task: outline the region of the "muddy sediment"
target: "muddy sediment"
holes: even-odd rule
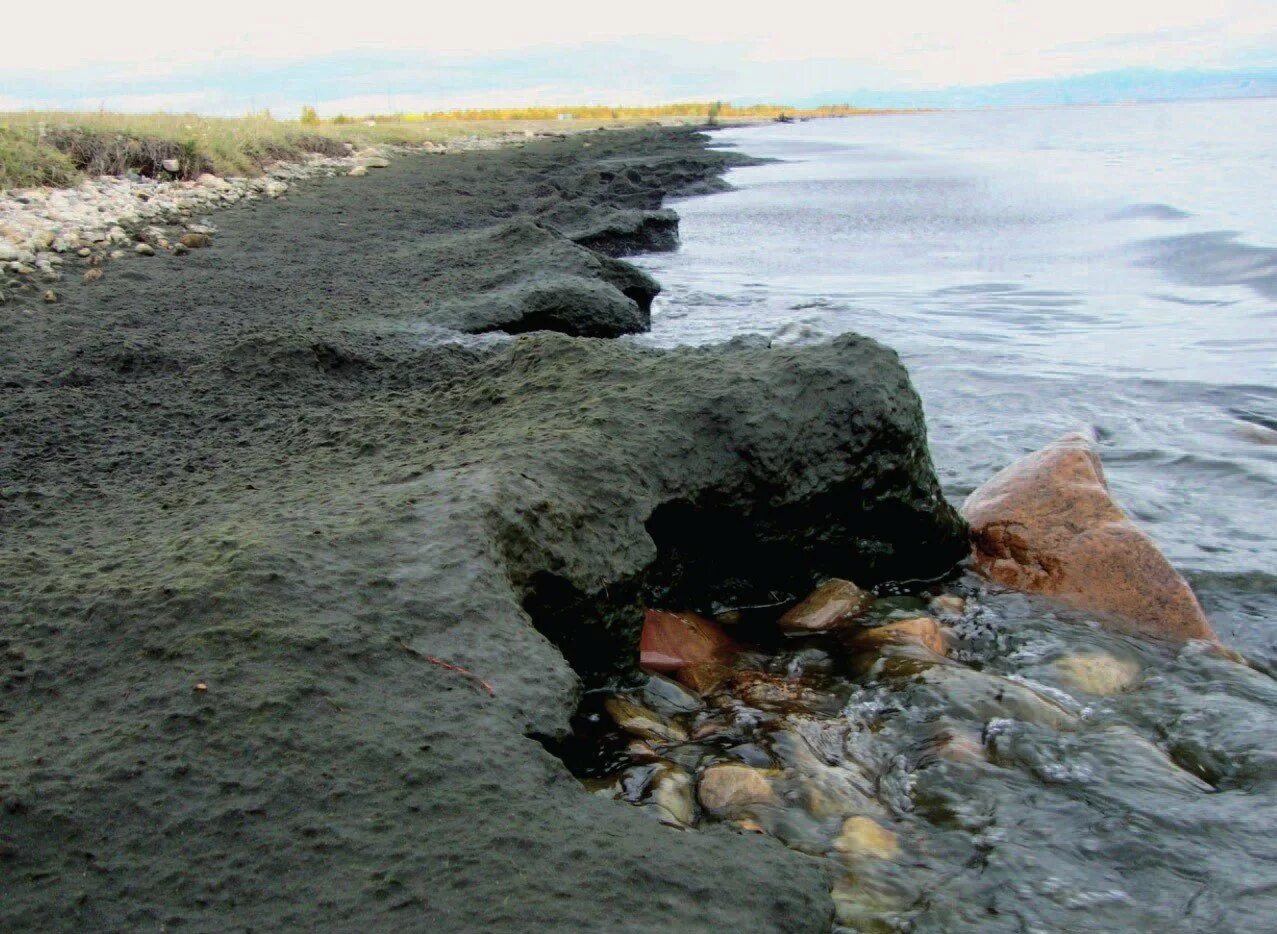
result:
[[[656,283],[613,256],[673,243],[665,197],[715,189],[734,156],[705,149],[704,138],[680,129],[590,134],[500,151],[405,157],[366,179],[333,179],[221,213],[212,246],[185,256],[128,257],[85,284],[69,278],[55,306],[3,309],[0,481],[0,615],[1,920],[11,928],[227,927],[681,930],[823,930],[833,917],[826,869],[770,840],[721,832],[684,834],[587,793],[542,743],[566,732],[586,673],[634,665],[643,605],[711,610],[791,598],[833,572],[868,584],[945,574],[965,551],[965,526],[942,499],[929,460],[920,405],[894,352],[854,335],[816,347],[776,348],[748,338],[719,347],[660,351],[594,338],[644,329]]]

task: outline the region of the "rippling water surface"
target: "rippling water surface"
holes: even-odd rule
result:
[[[832,859],[844,922],[857,929],[1268,931],[1277,926],[1277,535],[1277,100],[898,116],[725,130],[718,142],[782,161],[732,172],[733,192],[681,202],[681,251],[641,260],[664,284],[648,343],[712,342],[750,331],[799,342],[854,329],[898,349],[925,402],[936,464],[950,496],[957,501],[1001,466],[1072,429],[1096,436],[1117,497],[1191,579],[1224,639],[1249,657],[1244,665],[1198,647],[1177,648],[1114,636],[1032,599],[990,592],[967,580],[968,612],[948,622],[953,676],[867,668],[836,641],[810,647],[763,645],[749,664],[790,684],[798,700],[772,704],[721,693],[699,713],[676,713],[694,736],[704,720],[722,721],[724,738],[657,748],[666,765],[697,781],[709,764],[743,758],[769,770],[784,802],[756,821],[793,847]],[[830,847],[845,814],[814,816],[803,802],[811,781],[852,781],[873,799],[862,807],[898,835],[899,851],[888,858],[851,860]],[[1111,656],[1137,675],[1121,689],[1097,694],[1060,676],[1077,654]],[[618,796],[645,805],[653,792],[624,756],[584,770],[594,778],[631,775]],[[1068,711],[1046,719],[978,678],[1007,677]],[[939,735],[964,737],[957,756],[936,751]],[[717,820],[698,808],[697,827]]]
[[[663,344],[717,341],[735,333],[760,332],[798,341],[854,329],[899,350],[925,402],[936,465],[951,497],[958,500],[1004,464],[1070,430],[1089,429],[1099,437],[1111,484],[1120,500],[1193,580],[1226,637],[1272,664],[1277,644],[1271,619],[1277,607],[1277,171],[1277,100],[977,112],[835,120],[724,130],[718,142],[783,162],[731,172],[735,192],[680,202],[683,246],[677,253],[642,259],[663,284],[650,340]]]

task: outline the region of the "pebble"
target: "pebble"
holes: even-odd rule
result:
[[[178,159],[171,158],[162,160],[161,165],[164,171],[175,174],[179,172],[180,168],[180,163]]]
[[[689,738],[686,730],[674,723],[666,720],[656,713],[626,699],[614,696],[605,701],[605,708],[616,724],[624,730],[643,739],[664,743],[684,742]]]
[[[695,803],[693,791],[694,783],[692,777],[685,771],[673,765],[669,765],[654,776],[647,803],[661,812],[661,816],[677,826],[691,826],[695,820]]]
[[[672,714],[691,713],[704,709],[705,703],[699,696],[671,679],[658,674],[651,674],[642,691],[644,701],[658,710]]]
[[[755,805],[771,806],[779,804],[779,798],[769,782],[769,771],[742,764],[724,763],[710,766],[702,773],[698,789],[698,797],[703,807],[709,812],[717,816]]]
[[[867,650],[892,645],[914,644],[925,648],[941,656],[947,655],[947,644],[941,628],[935,619],[923,616],[894,622],[857,633],[852,644],[857,649]]]
[[[1111,696],[1126,691],[1135,683],[1142,669],[1136,661],[1120,659],[1106,652],[1085,652],[1067,656],[1056,661],[1053,666],[1057,674],[1067,687],[1085,693],[1098,696]]]
[[[57,302],[59,297],[55,291],[51,290],[48,290],[44,292],[42,297],[44,302],[49,303],[53,303]]]
[[[138,243],[134,249],[137,254],[143,256],[155,256],[155,248],[146,243]]]
[[[835,578],[825,581],[811,594],[781,617],[779,623],[780,629],[792,633],[822,632],[846,626],[869,609],[873,602],[873,596],[849,581]]]
[[[208,234],[202,233],[191,233],[189,232],[181,236],[179,243],[188,249],[195,249],[207,247],[211,245],[211,238]]]
[[[366,176],[368,171],[367,166],[363,165],[357,165],[350,169],[348,173],[347,173],[349,177],[359,177]]]
[[[900,848],[897,835],[870,818],[857,815],[846,819],[834,843],[835,849],[849,856],[883,859],[892,859],[899,855]]]
[[[930,608],[938,615],[948,617],[960,617],[965,614],[967,607],[967,601],[960,596],[949,594],[944,594],[933,598],[930,602]]]

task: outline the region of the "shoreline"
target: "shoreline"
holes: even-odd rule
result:
[[[208,235],[216,230],[202,217],[248,199],[282,197],[298,182],[345,175],[357,177],[389,165],[389,159],[424,153],[440,155],[524,144],[530,140],[564,135],[527,130],[502,132],[491,136],[463,135],[442,142],[428,141],[412,144],[375,144],[360,148],[346,142],[346,156],[326,156],[313,152],[303,160],[283,160],[267,164],[259,176],[203,174],[194,179],[101,175],[72,186],[44,186],[0,190],[0,268],[17,277],[32,277],[32,282],[59,282],[66,257],[76,254],[81,258],[118,259],[129,251],[151,256],[154,250],[173,251],[186,231]]]
[[[541,742],[566,735],[585,680],[601,669],[634,667],[643,606],[751,605],[776,588],[796,595],[836,567],[866,582],[943,574],[967,552],[965,528],[938,492],[917,397],[893,352],[854,334],[814,347],[771,347],[756,338],[666,352],[574,334],[641,331],[657,283],[616,256],[674,242],[667,196],[723,190],[722,171],[743,159],[690,130],[638,129],[582,135],[448,157],[406,156],[362,179],[330,178],[291,191],[287,210],[260,198],[226,208],[210,245],[180,256],[125,257],[91,282],[68,277],[57,304],[4,311],[2,431],[13,441],[0,456],[6,658],[0,791],[7,810],[1,854],[12,883],[0,913],[9,925],[69,929],[167,924],[383,928],[407,923],[506,930],[597,927],[623,919],[635,927],[827,930],[833,909],[824,869],[776,844],[724,834],[683,835],[588,794]]]

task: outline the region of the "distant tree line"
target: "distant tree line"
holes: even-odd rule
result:
[[[339,115],[331,119],[331,123],[346,124],[371,120],[380,121],[415,122],[517,120],[542,121],[564,117],[578,119],[623,119],[673,117],[686,118],[703,118],[710,122],[736,117],[755,118],[773,118],[781,115],[804,116],[842,116],[868,112],[866,108],[858,108],[845,104],[805,108],[766,103],[741,106],[722,101],[700,101],[648,106],[613,106],[607,105],[469,109],[388,114],[371,114],[358,117]],[[311,124],[319,119],[313,107],[305,107],[301,122]]]

